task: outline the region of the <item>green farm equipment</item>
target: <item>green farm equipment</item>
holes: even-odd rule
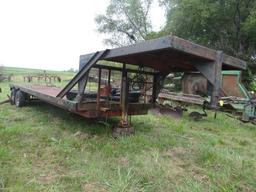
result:
[[[223,71],[222,74],[222,89],[224,94],[222,98],[221,97],[221,101],[223,101],[223,106],[221,107],[224,111],[227,110],[231,110],[232,114],[237,114],[239,119],[244,122],[249,122],[256,123],[256,100],[249,91],[248,92],[241,80],[241,71]]]
[[[256,100],[249,91],[248,92],[241,80],[241,71],[235,70],[223,70],[221,73],[221,85],[219,101],[219,110],[232,114],[232,117],[235,117],[244,122],[249,122],[256,123]],[[160,102],[167,101],[175,102],[181,104],[191,104],[203,106],[205,103],[210,102],[209,92],[211,92],[211,88],[208,81],[202,74],[193,72],[185,73],[181,79],[181,85],[182,89],[181,93],[172,92],[164,90],[160,93],[158,98]]]

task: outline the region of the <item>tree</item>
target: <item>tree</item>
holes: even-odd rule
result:
[[[244,77],[248,78],[247,81],[251,80],[252,75],[256,74],[255,65],[256,67],[256,0],[160,0],[161,5],[165,7],[166,11],[167,22],[161,34],[170,34],[170,33],[206,46],[214,49],[218,49],[222,50],[228,54],[238,57],[247,61],[249,66],[249,69]]]
[[[152,4],[152,0],[111,0],[109,6],[108,6],[105,14],[98,15],[95,19],[97,26],[97,30],[101,33],[107,34],[110,36],[104,40],[105,44],[108,44],[112,46],[119,46],[131,44],[140,41],[147,39],[147,35],[152,32],[152,28],[151,23],[149,17],[149,12]]]
[[[245,32],[243,28],[245,27],[246,23],[249,23],[248,18],[253,18],[250,20],[254,20],[253,13],[253,7],[256,3],[255,0],[180,0],[162,0],[161,3],[167,8],[167,23],[165,29],[165,34],[170,32],[177,35],[217,49],[221,49],[235,56],[243,57],[243,55],[248,53],[251,44],[249,38],[249,31]],[[248,28],[252,29],[250,24],[247,24]]]

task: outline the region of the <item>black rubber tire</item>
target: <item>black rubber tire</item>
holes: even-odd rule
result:
[[[15,105],[18,107],[23,107],[25,105],[26,101],[25,95],[22,91],[18,90],[15,95]]]
[[[15,103],[16,90],[13,88],[11,90],[11,105],[14,105]]]
[[[23,92],[25,98],[26,104],[30,103],[31,97],[29,94]]]

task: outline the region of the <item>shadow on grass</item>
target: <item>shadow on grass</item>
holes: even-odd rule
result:
[[[91,119],[80,116],[74,113],[68,111],[49,104],[41,101],[34,101],[29,104],[25,106],[25,108],[29,108],[35,110],[32,112],[38,113],[41,122],[41,120],[51,124],[52,123],[57,123],[55,122],[57,119],[58,123],[57,124],[60,129],[71,131],[69,132],[75,133],[79,131],[87,134],[100,136],[101,135],[111,135],[112,133],[112,128],[116,125],[118,124],[119,120],[117,117],[109,118],[106,121],[106,118],[95,118]]]

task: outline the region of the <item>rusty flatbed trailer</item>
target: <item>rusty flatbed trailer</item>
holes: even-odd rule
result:
[[[115,116],[121,116],[121,120],[119,126],[116,130],[118,134],[129,134],[133,131],[127,116],[134,115],[146,114],[149,108],[156,103],[156,100],[164,81],[165,77],[172,72],[180,72],[197,71],[203,74],[212,87],[211,102],[213,107],[217,106],[219,96],[221,87],[221,71],[237,69],[240,70],[246,69],[246,62],[227,55],[222,52],[198,45],[186,40],[173,36],[168,36],[157,39],[146,41],[129,46],[101,51],[80,56],[79,72],[74,77],[63,89],[53,88],[52,87],[15,84],[11,84],[12,96],[12,102],[15,103],[16,98],[19,102],[19,95],[25,94],[26,98],[32,96],[49,103],[88,118]],[[94,95],[86,93],[86,89],[89,73],[92,68],[98,69],[98,88]],[[141,84],[142,76],[152,80],[152,82],[146,82],[142,85],[151,85],[152,95],[151,100],[141,99],[141,97],[146,97],[146,88],[141,89],[139,92],[133,92],[131,84]],[[113,71],[117,71],[121,74],[119,94],[113,93],[111,85],[111,75]],[[101,80],[102,70],[108,70],[108,83],[103,86]],[[114,67],[105,63],[100,65],[100,61],[110,61],[116,63]],[[133,83],[131,79],[132,75],[136,77]],[[74,93],[74,86],[78,87]],[[138,69],[130,66],[135,65]],[[136,99],[129,99],[133,96]]]
[[[96,100],[91,99],[80,103],[71,100],[58,98],[57,95],[62,89],[60,88],[38,85],[16,84],[12,84],[9,86],[13,89],[19,90],[25,93],[38,99],[53,105],[87,118],[98,118],[103,117],[120,116],[121,114],[120,102],[115,101],[111,101],[110,100],[108,104],[103,98],[101,101],[101,106],[99,110],[96,109]],[[130,103],[129,106],[128,115],[142,115],[147,114],[148,109],[152,106],[150,104]],[[107,107],[111,104],[111,112]]]

